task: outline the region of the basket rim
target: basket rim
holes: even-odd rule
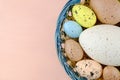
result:
[[[80,3],[81,0],[69,0],[65,5],[63,8],[63,9],[59,15],[57,22],[56,30],[55,35],[55,43],[56,45],[58,58],[64,69],[68,75],[72,80],[86,80],[86,78],[82,77],[78,77],[78,75],[76,75],[74,71],[73,71],[71,67],[70,69],[70,66],[66,63],[66,59],[65,58],[62,54],[63,54],[61,50],[61,44],[62,42],[60,37],[60,33],[61,25],[64,20],[66,17],[66,13],[70,7],[70,6],[75,4]]]

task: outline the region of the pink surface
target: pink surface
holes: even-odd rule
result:
[[[62,9],[62,8],[67,1],[68,0],[0,0],[0,80],[70,80],[70,79],[64,71],[64,70],[58,60],[55,47],[54,35],[56,26],[56,21],[59,13]]]

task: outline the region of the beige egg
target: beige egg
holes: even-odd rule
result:
[[[65,52],[68,57],[71,61],[78,61],[82,59],[83,57],[83,51],[79,43],[71,39],[67,40],[65,42]]]
[[[98,18],[102,23],[115,24],[119,22],[120,22],[120,14],[119,16],[120,12],[120,2],[117,0],[90,0],[90,6],[94,11],[96,14]]]
[[[77,62],[75,70],[80,74],[78,75],[85,77],[89,80],[94,80],[95,78],[95,80],[99,78],[100,78],[100,77],[102,74],[102,66],[97,62],[93,60],[82,60],[78,62]]]
[[[104,80],[120,80],[120,73],[118,69],[112,66],[108,66],[104,68],[103,72],[103,76]]]

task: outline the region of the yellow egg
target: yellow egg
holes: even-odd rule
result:
[[[86,28],[92,27],[96,22],[97,19],[95,13],[89,8],[83,5],[77,4],[78,5],[74,5],[72,9],[72,13],[75,20],[82,26]]]

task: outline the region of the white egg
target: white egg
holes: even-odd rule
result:
[[[103,24],[105,25],[97,25],[91,28],[84,30],[81,34],[79,38],[79,41],[83,49],[86,53],[88,56],[97,61],[103,64],[107,65],[120,66],[120,27],[111,25]]]

